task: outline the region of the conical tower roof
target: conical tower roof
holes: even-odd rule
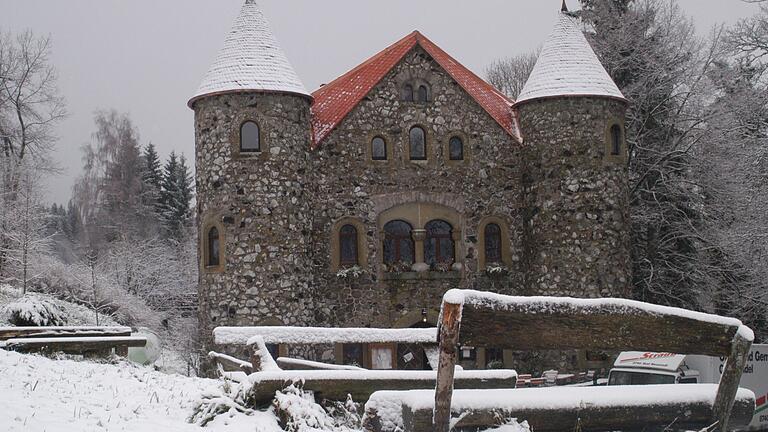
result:
[[[191,107],[196,100],[209,95],[235,92],[256,91],[286,93],[293,93],[311,98],[273,34],[262,12],[254,0],[246,0],[214,62],[210,67],[197,91],[187,104]]]
[[[624,99],[623,95],[606,71],[595,54],[581,30],[579,21],[566,10],[561,12],[557,24],[545,43],[531,74],[517,99],[517,104],[534,99],[564,96],[597,96]]]

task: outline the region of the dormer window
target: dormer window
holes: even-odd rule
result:
[[[261,152],[260,131],[258,124],[252,121],[246,121],[241,125],[240,132],[240,152],[242,153]]]
[[[405,84],[403,88],[402,93],[402,100],[408,102],[413,102],[414,100],[414,93],[413,86],[409,84]]]

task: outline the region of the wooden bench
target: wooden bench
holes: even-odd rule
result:
[[[77,327],[71,326],[69,327],[0,327],[0,347],[9,350],[24,352],[43,352],[47,353],[62,352],[69,354],[94,355],[104,355],[113,352],[122,356],[127,356],[129,347],[144,347],[147,342],[145,337],[131,336],[131,327],[97,327],[89,326]]]
[[[698,428],[714,426],[721,431],[727,431],[730,422],[747,424],[754,409],[754,393],[737,388],[754,335],[751,330],[735,319],[621,299],[580,299],[549,297],[517,297],[467,290],[450,290],[444,296],[440,318],[438,378],[433,402],[425,404],[422,396],[418,404],[408,405],[409,393],[403,391],[402,418],[410,409],[412,418],[434,418],[434,424],[425,425],[423,421],[413,420],[406,432],[448,432],[452,416],[471,415],[479,426],[491,427],[512,418],[535,421],[539,426],[533,430],[556,430],[568,423],[562,430],[597,430],[638,429],[648,424],[679,423]],[[656,397],[630,401],[633,394],[652,390],[634,387],[582,387],[566,389],[579,404],[556,407],[557,395],[566,388],[519,389],[529,393],[506,393],[493,400],[489,394],[471,409],[461,403],[453,407],[455,368],[459,346],[490,346],[519,350],[583,349],[623,351],[642,350],[727,357],[719,385],[710,388],[704,396],[685,393],[695,388],[688,385],[656,387]],[[675,393],[683,396],[660,405],[655,400]],[[607,404],[599,403],[611,399],[627,402]],[[528,405],[512,404],[514,400],[528,401]],[[456,398],[464,400],[463,392],[459,390]],[[376,424],[376,418],[367,419],[367,424]],[[545,425],[549,419],[553,429]]]

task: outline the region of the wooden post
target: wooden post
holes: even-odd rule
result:
[[[736,394],[739,387],[739,383],[745,366],[748,354],[752,344],[752,340],[745,337],[740,329],[736,334],[731,345],[731,352],[726,360],[721,378],[719,384],[713,408],[713,423],[718,421],[718,426],[717,430],[724,432],[728,431],[728,423],[732,410]]]
[[[441,321],[439,327],[439,358],[435,394],[435,406],[433,414],[434,432],[449,432],[451,412],[451,405],[455,367],[457,362],[458,347],[462,305],[449,303],[443,301]]]

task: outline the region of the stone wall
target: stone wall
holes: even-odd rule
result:
[[[197,207],[200,239],[205,239],[208,227],[216,225],[222,233],[225,264],[221,269],[207,267],[201,253],[200,260],[199,310],[201,336],[205,345],[211,347],[211,330],[218,325],[305,325],[310,323],[314,306],[311,299],[312,269],[310,238],[312,194],[306,189],[309,154],[309,100],[298,96],[254,93],[211,96],[195,103]],[[261,130],[261,153],[239,155],[239,126],[246,120],[257,121]]]
[[[601,98],[574,97],[546,99],[527,102],[518,107],[526,146],[525,178],[526,196],[526,246],[527,287],[530,294],[561,295],[583,297],[629,296],[630,271],[628,179],[625,142],[619,155],[610,155],[610,127],[615,123],[623,129],[626,105],[623,101]]]
[[[312,233],[316,274],[316,297],[315,322],[320,325],[341,326],[407,327],[421,319],[420,311],[427,308],[433,320],[444,292],[453,287],[468,287],[513,293],[523,284],[522,270],[519,266],[522,249],[522,234],[520,172],[520,146],[433,60],[418,46],[376,86],[312,155],[312,181],[319,201],[314,207]],[[395,218],[399,207],[420,202],[419,220],[413,222],[414,228],[424,227],[426,210],[456,218],[456,262],[461,263],[461,270],[447,273],[427,272],[386,273],[382,267],[382,227],[389,217]],[[354,279],[338,278],[331,266],[331,238],[334,222],[345,217],[357,217],[365,228],[367,263],[364,276]],[[509,273],[490,278],[477,266],[479,222],[486,216],[498,216],[509,226],[510,254]],[[408,132],[416,124],[427,131],[427,161],[410,161],[408,153]],[[426,103],[401,101],[401,88],[405,82],[429,83],[431,100]],[[372,161],[370,153],[370,140],[377,135],[384,137],[389,148],[389,161]],[[447,142],[454,134],[463,138],[465,146],[465,161],[450,161],[446,154]]]

